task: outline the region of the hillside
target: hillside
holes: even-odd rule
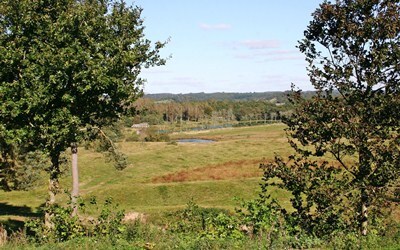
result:
[[[153,94],[145,94],[145,97],[155,100],[159,101],[164,100],[173,100],[178,102],[185,101],[203,101],[212,99],[215,100],[236,100],[240,101],[253,100],[270,100],[275,98],[279,101],[286,101],[287,92],[260,92],[238,93],[229,93],[225,92],[209,93],[200,92],[200,93],[176,94],[165,93]]]
[[[177,102],[190,101],[194,101],[217,100],[221,101],[226,100],[240,101],[263,100],[269,100],[276,99],[277,102],[283,103],[287,101],[287,96],[290,91],[277,91],[273,92],[249,92],[245,93],[233,92],[226,92],[206,93],[202,92],[198,93],[176,94],[167,93],[145,94],[145,97],[151,99],[158,101],[173,100]],[[306,98],[311,96],[316,92],[312,91],[304,91],[303,94]]]

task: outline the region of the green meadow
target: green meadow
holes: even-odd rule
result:
[[[235,197],[248,200],[257,197],[260,190],[259,185],[263,173],[259,168],[260,163],[273,160],[275,154],[286,155],[291,151],[286,139],[282,123],[249,127],[228,128],[193,132],[179,132],[171,134],[171,142],[134,142],[122,141],[118,143],[118,147],[128,158],[129,167],[121,171],[115,170],[111,162],[108,162],[103,154],[79,147],[79,161],[80,194],[84,200],[94,196],[99,200],[110,198],[127,212],[139,212],[147,214],[149,218],[158,217],[164,212],[183,208],[191,200],[204,207],[213,207],[233,210],[237,204]],[[44,173],[42,180],[30,191],[1,192],[0,204],[4,207],[0,213],[2,221],[10,218],[18,220],[22,220],[27,213],[18,213],[19,210],[30,211],[34,214],[45,201],[47,194],[47,177]],[[71,188],[71,177],[70,172],[67,167],[60,182],[61,189],[67,192],[57,195],[58,203],[66,205],[68,201],[68,192]],[[215,141],[211,143],[181,143],[176,141],[184,138],[208,139]],[[129,128],[124,131],[125,136],[136,132]],[[277,191],[277,198],[285,195]],[[68,157],[70,152],[65,152]]]
[[[10,243],[4,246],[7,249],[101,249],[258,249],[268,246],[279,249],[292,245],[300,247],[343,248],[351,241],[350,249],[364,244],[364,249],[375,249],[384,245],[391,249],[396,249],[398,236],[389,235],[382,239],[375,237],[365,239],[361,244],[354,235],[344,236],[338,235],[333,242],[323,242],[313,238],[300,239],[287,237],[284,230],[273,231],[278,235],[265,237],[242,237],[236,238],[232,235],[225,237],[218,234],[213,236],[218,225],[225,230],[230,230],[228,225],[218,223],[234,223],[235,217],[211,217],[213,211],[224,211],[231,215],[241,205],[239,200],[250,201],[258,197],[263,174],[259,167],[261,163],[273,161],[275,154],[283,156],[293,153],[286,139],[283,123],[266,125],[171,133],[169,142],[134,142],[121,138],[117,146],[127,157],[129,166],[121,171],[116,170],[103,154],[83,147],[79,147],[80,191],[81,197],[87,203],[94,196],[101,207],[106,199],[111,198],[118,211],[123,210],[127,216],[137,213],[146,215],[144,223],[128,225],[123,237],[112,234],[104,238],[88,237],[79,237],[66,242],[56,242],[30,243],[25,236],[12,236]],[[47,175],[43,173],[42,178],[33,189],[26,191],[0,192],[0,222],[13,230],[23,225],[29,218],[43,216],[41,209],[47,197]],[[71,175],[68,162],[60,184],[62,191],[57,197],[57,202],[64,207],[68,206],[69,198],[68,194],[71,189]],[[290,209],[289,193],[276,188],[271,194],[284,208]],[[81,218],[100,216],[99,206],[88,206],[80,210]],[[180,143],[179,139],[204,139],[214,141],[209,143]],[[206,218],[207,230],[205,235],[200,235],[197,227],[202,224],[207,212],[211,216]],[[130,138],[136,131],[130,128],[124,128],[123,138]],[[398,221],[398,208],[391,217]],[[194,203],[199,209],[189,206]]]

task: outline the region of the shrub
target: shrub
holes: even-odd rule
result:
[[[239,239],[244,236],[240,229],[238,218],[233,214],[230,213],[226,210],[214,208],[204,208],[199,206],[192,200],[188,202],[188,203],[186,208],[169,215],[173,221],[169,228],[171,232],[188,234],[195,233],[199,238],[218,239],[222,239],[226,238],[235,239]]]
[[[128,142],[136,142],[140,141],[140,136],[135,132],[132,133],[125,138],[125,141]]]
[[[63,207],[56,205],[48,209],[48,213],[52,215],[51,219],[52,225],[51,227],[45,226],[42,220],[38,219],[32,219],[26,222],[25,226],[27,234],[30,238],[32,240],[39,243],[55,241],[56,242],[61,242],[76,238],[84,235],[85,229],[84,227],[76,216],[74,217],[71,216],[72,210],[70,207]]]
[[[104,239],[108,239],[113,243],[122,238],[126,228],[122,221],[124,217],[124,211],[118,209],[118,205],[114,205],[111,198],[106,199],[103,205],[99,206],[94,196],[90,201],[89,204],[96,207],[99,212],[99,216],[96,218],[87,219],[90,217],[80,216],[71,216],[72,211],[72,207],[63,207],[56,205],[48,209],[51,216],[52,227],[45,226],[42,220],[36,219],[29,220],[25,224],[26,232],[32,241],[39,243],[52,242],[63,242],[84,236],[98,237]],[[86,206],[82,201],[80,205],[82,209]]]
[[[123,225],[122,221],[124,217],[124,210],[118,210],[118,205],[112,204],[112,198],[107,198],[98,218],[94,222],[95,226],[94,227],[93,235],[103,237],[107,237],[113,241],[120,238],[127,228]]]
[[[151,127],[146,130],[146,137],[143,139],[147,142],[169,142],[170,140],[170,138],[168,134],[166,133],[162,133],[156,130],[156,128],[152,127]]]

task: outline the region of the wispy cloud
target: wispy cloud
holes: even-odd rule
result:
[[[198,26],[202,29],[205,30],[227,30],[231,29],[231,25],[223,23],[215,24],[210,24],[202,23]]]
[[[242,51],[245,50],[250,50],[257,51],[258,54],[260,51],[265,52],[269,50],[276,50],[280,48],[282,43],[278,40],[270,40],[264,39],[266,40],[245,40],[239,41],[223,42],[219,45],[222,47],[234,50]]]
[[[281,61],[296,60],[300,60],[305,58],[296,50],[278,50],[272,49],[274,50],[264,51],[259,51],[251,53],[243,53],[235,55],[236,58],[241,59],[260,59],[263,61]]]
[[[202,79],[196,77],[186,76],[171,76],[163,78],[157,78],[153,79],[146,84],[144,90],[147,93],[179,93],[200,92],[205,90],[205,84]]]
[[[239,45],[243,46],[249,49],[255,50],[266,49],[272,49],[279,48],[280,46],[280,42],[277,40],[247,40],[239,42]]]
[[[299,54],[299,51],[295,50],[273,50],[271,51],[266,51],[261,53],[257,53],[260,55],[271,56],[280,55],[278,56],[286,55],[290,55]]]
[[[178,76],[173,78],[172,77],[172,81],[176,83],[180,83],[195,84],[200,84],[202,83],[201,80],[195,77],[187,76]]]
[[[309,82],[309,78],[305,75],[303,76],[287,74],[272,74],[268,75],[264,75],[260,76],[259,81],[256,81],[255,84],[257,86],[261,86],[265,87],[268,91],[281,90],[279,91],[286,90],[290,90],[290,86],[292,82],[293,83],[298,87],[301,89],[306,90],[310,90]]]

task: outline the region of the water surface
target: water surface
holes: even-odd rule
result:
[[[214,140],[200,139],[195,138],[191,138],[189,139],[180,139],[176,141],[179,143],[210,143],[215,142]]]

